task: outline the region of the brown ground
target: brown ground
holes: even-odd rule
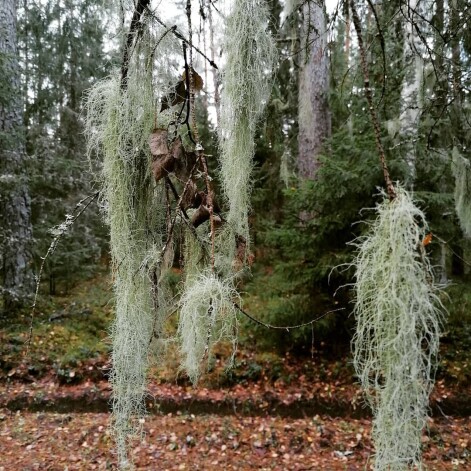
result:
[[[148,416],[143,424],[146,438],[132,450],[136,466],[139,470],[216,470],[223,469],[246,470],[364,470],[372,451],[369,435],[371,422],[366,419],[335,419],[325,416],[318,416],[295,419],[275,417],[259,417],[169,414],[160,416]],[[91,413],[71,414],[12,412],[4,410],[1,415],[0,452],[0,470],[62,470],[102,470],[115,469],[116,460],[113,454],[113,442],[108,430],[108,413]],[[443,418],[430,421],[430,434],[424,435],[425,461],[430,470],[471,470],[471,459],[469,455],[471,424],[470,419],[450,419]]]
[[[255,381],[245,381],[224,387],[220,386],[193,388],[184,382],[180,384],[156,381],[151,386],[147,405],[151,413],[143,422],[145,439],[136,442],[133,454],[137,469],[144,470],[323,470],[368,470],[372,449],[368,411],[362,407],[357,386],[341,380],[331,381],[311,380],[299,373],[289,384],[282,380],[270,381],[263,377]],[[108,430],[109,416],[107,411],[110,389],[106,381],[86,380],[74,385],[60,385],[52,375],[32,382],[17,380],[0,382],[0,445],[0,471],[48,470],[52,471],[107,470],[116,469],[116,459],[113,453],[113,440]],[[467,388],[451,389],[438,381],[433,398],[434,415],[423,438],[425,462],[429,470],[471,470],[471,419],[464,414],[470,395]]]

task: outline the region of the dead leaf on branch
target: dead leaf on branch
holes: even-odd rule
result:
[[[196,227],[197,227],[210,219],[210,208],[207,194],[203,192],[198,192],[198,198],[201,198],[201,203],[193,214],[191,218],[191,223]],[[215,228],[219,228],[222,223],[222,219],[218,213],[219,209],[215,199],[215,195],[213,190],[211,189],[211,193],[213,208],[213,220]]]
[[[162,112],[169,108],[186,101],[186,96],[187,96],[185,83],[185,79],[184,79],[177,82],[172,91],[167,95],[162,98],[162,102],[160,112]]]
[[[192,208],[197,208],[190,219],[194,227],[197,227],[210,219],[210,200],[213,207],[213,222],[216,228],[222,224],[222,219],[219,214],[220,209],[215,197],[215,192],[212,184],[210,184],[210,189],[211,199],[208,198],[207,192],[198,190],[198,186],[194,180],[192,175],[196,166],[198,157],[195,152],[186,152],[183,145],[181,138],[177,137],[169,147],[167,130],[156,128],[149,137],[149,145],[151,153],[153,157],[152,164],[152,173],[157,183],[170,173],[174,173],[180,181],[185,184],[185,191],[182,197],[181,203],[181,207],[185,209]]]
[[[186,188],[185,192],[182,198],[182,206],[184,209],[193,208],[198,208],[201,204],[203,200],[204,193],[198,190],[196,183],[192,179],[188,184]]]
[[[166,176],[166,175],[174,170],[175,162],[174,156],[170,153],[167,140],[168,138],[168,132],[164,129],[154,129],[149,138],[149,146],[153,157],[152,166],[152,172],[156,181],[157,182]]]
[[[168,95],[162,97],[160,113],[172,107],[185,102],[187,98],[186,75],[186,71],[184,71],[182,75],[182,79],[177,82]],[[192,68],[193,84],[195,91],[201,91],[204,85],[204,82],[201,76]]]
[[[170,148],[168,142],[168,133],[166,129],[154,129],[149,138],[149,145],[151,153],[153,157],[152,166],[152,172],[156,181],[157,182],[172,172],[178,177],[181,182],[185,182],[189,179],[197,161],[197,155],[193,152],[186,152],[183,146],[182,140],[179,136],[172,142]]]
[[[199,226],[205,222],[210,219],[210,214],[209,207],[205,204],[201,204],[198,208],[193,214],[191,218],[191,222],[192,224],[195,228]]]
[[[194,89],[196,91],[201,91],[204,85],[204,82],[201,76],[192,68],[192,72]],[[186,71],[184,71],[182,75],[182,79],[186,82]]]
[[[158,158],[169,154],[168,142],[168,134],[167,130],[163,129],[155,128],[149,137],[149,144],[151,152],[153,156]]]

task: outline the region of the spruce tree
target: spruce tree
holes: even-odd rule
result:
[[[16,30],[17,20],[16,0],[4,1],[0,10],[0,73],[1,77],[0,100],[0,168],[1,181],[0,204],[0,217],[2,224],[0,231],[0,279],[4,310],[9,315],[17,308],[27,302],[33,291],[33,284],[31,250],[32,237],[31,216],[31,204],[29,192],[29,172],[25,150],[24,141],[22,89],[20,82],[20,73]]]

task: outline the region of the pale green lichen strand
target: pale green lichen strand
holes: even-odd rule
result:
[[[233,351],[235,351],[237,325],[236,310],[233,302],[237,295],[230,282],[222,281],[215,275],[208,271],[188,278],[183,295],[180,302],[180,320],[178,330],[181,348],[182,362],[181,367],[186,371],[192,382],[196,384],[201,374],[204,364],[210,357],[212,348],[215,343],[224,339],[231,341],[234,345]]]
[[[116,301],[116,316],[111,331],[113,345],[111,382],[113,389],[113,405],[112,428],[116,439],[119,465],[122,470],[132,467],[128,457],[129,444],[139,431],[139,419],[145,411],[144,401],[149,361],[149,346],[154,332],[161,332],[165,314],[161,306],[165,305],[164,290],[154,290],[151,281],[154,276],[161,277],[161,252],[166,232],[162,190],[155,187],[150,170],[151,155],[148,146],[148,137],[154,127],[155,99],[152,80],[152,69],[147,66],[150,40],[146,38],[135,48],[129,67],[127,87],[123,91],[119,72],[97,84],[89,92],[85,102],[88,151],[90,157],[103,156],[101,176],[102,198],[106,219],[110,228],[110,240]]]
[[[369,234],[358,243],[358,251],[354,264],[356,271],[356,303],[354,311],[357,324],[353,342],[354,366],[374,415],[372,434],[375,450],[374,470],[403,470],[415,466],[421,468],[421,434],[426,424],[429,395],[433,386],[434,364],[438,351],[442,317],[442,306],[435,287],[432,282],[432,270],[421,241],[427,229],[424,214],[416,207],[408,193],[403,188],[397,187],[397,199],[390,201],[386,198],[377,208],[377,218],[371,226]]]
[[[452,154],[452,167],[455,180],[455,190],[454,192],[456,213],[458,217],[463,232],[466,237],[471,237],[471,166],[470,161],[462,156],[456,148],[454,148]]]
[[[229,206],[227,222],[234,234],[241,236],[247,241],[247,251],[249,239],[248,218],[250,205],[251,175],[253,166],[254,142],[257,123],[261,116],[267,102],[271,89],[271,74],[276,58],[276,47],[268,29],[269,16],[267,6],[264,0],[235,0],[233,8],[227,20],[224,44],[226,55],[226,62],[222,75],[220,138],[220,155],[222,186]]]

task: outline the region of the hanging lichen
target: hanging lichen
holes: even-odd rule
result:
[[[238,296],[230,281],[223,281],[209,271],[200,273],[196,276],[191,276],[186,280],[185,289],[180,302],[180,318],[178,334],[180,340],[182,360],[182,367],[187,373],[193,384],[197,383],[205,363],[210,357],[212,348],[215,343],[224,339],[233,343],[233,352],[235,352],[237,327],[236,310],[233,302]]]
[[[471,165],[468,159],[463,157],[455,147],[452,153],[452,167],[455,180],[455,189],[454,193],[455,201],[455,208],[462,230],[466,237],[471,237]]]
[[[414,204],[409,194],[402,187],[396,187],[397,196],[391,201],[386,198],[377,208],[377,218],[372,224],[368,235],[359,241],[357,254],[354,264],[356,271],[356,303],[354,311],[357,323],[353,344],[355,369],[374,414],[372,434],[376,449],[374,470],[402,470],[412,466],[421,466],[421,433],[426,424],[429,395],[433,386],[434,370],[434,360],[438,352],[440,330],[442,317],[440,300],[437,294],[437,288],[433,285],[431,268],[422,241],[427,228],[424,215]]]
[[[250,204],[251,174],[253,165],[254,145],[256,126],[268,99],[271,88],[271,72],[274,66],[276,55],[276,49],[273,39],[267,30],[269,18],[267,7],[264,0],[235,0],[233,9],[228,18],[225,32],[224,49],[226,53],[226,62],[222,76],[220,139],[220,154],[222,184],[229,208],[227,215],[227,223],[234,234],[245,240],[245,254],[249,249],[249,238],[248,217]]]
[[[151,174],[152,156],[147,142],[155,121],[155,94],[152,77],[152,68],[148,67],[152,40],[149,34],[136,47],[129,63],[125,88],[122,76],[119,72],[99,83],[90,90],[85,101],[88,152],[91,157],[96,155],[103,156],[101,179],[103,204],[110,229],[110,242],[116,302],[116,316],[111,332],[113,345],[111,382],[113,390],[113,408],[112,429],[115,434],[120,468],[125,469],[129,468],[128,451],[130,442],[139,430],[138,419],[145,411],[143,399],[146,390],[149,348],[152,338],[161,332],[165,313],[165,290],[158,287],[164,270],[162,249],[166,240],[165,211],[162,188],[156,186]]]
[[[292,156],[288,145],[285,142],[285,148],[280,160],[280,164],[279,175],[281,181],[287,189],[290,183],[294,176],[294,174],[291,169],[292,163]]]
[[[274,43],[267,32],[268,16],[266,6],[259,0],[238,0],[228,21],[226,45],[227,53],[221,123],[221,172],[229,209],[225,218],[220,213],[203,146],[199,140],[195,109],[195,92],[203,86],[202,79],[194,69],[191,20],[191,1],[187,1],[188,39],[175,27],[167,27],[149,8],[150,0],[124,3],[124,9],[133,15],[123,43],[123,57],[120,70],[91,89],[86,100],[86,129],[89,157],[102,156],[101,195],[110,229],[110,240],[116,298],[116,317],[112,330],[113,429],[117,442],[119,466],[123,469],[131,467],[128,450],[132,439],[139,430],[137,419],[144,413],[144,399],[151,344],[165,342],[162,338],[169,302],[164,284],[165,269],[173,263],[173,245],[176,233],[185,233],[184,267],[185,273],[177,336],[181,344],[182,366],[195,383],[216,342],[224,337],[235,344],[237,295],[233,273],[239,271],[246,262],[249,242],[248,221],[250,180],[256,125],[270,92],[269,76],[274,62]],[[181,50],[185,69],[168,83],[165,69]],[[173,35],[180,41],[176,47],[165,50],[165,45]]]
[[[178,333],[182,357],[182,367],[188,374],[192,382],[196,383],[215,343],[223,338],[231,340],[235,347],[236,311],[234,301],[237,297],[233,273],[239,271],[246,265],[249,248],[249,236],[248,219],[250,192],[250,183],[256,126],[267,101],[270,90],[270,75],[274,64],[275,48],[273,40],[267,31],[268,13],[264,0],[236,0],[226,23],[224,47],[226,54],[224,71],[222,76],[221,117],[219,125],[221,177],[228,210],[224,217],[223,227],[216,231],[214,196],[207,173],[207,166],[204,154],[199,145],[197,130],[193,123],[193,134],[197,143],[196,147],[206,178],[206,210],[209,220],[211,255],[203,261],[203,254],[194,249],[194,236],[187,233],[186,267],[186,277],[181,301]],[[191,32],[191,13],[188,14],[189,31]],[[194,106],[190,89],[190,108]],[[191,49],[189,70],[192,70]],[[187,3],[188,13],[192,5]],[[218,217],[218,222],[222,224],[222,219]]]

